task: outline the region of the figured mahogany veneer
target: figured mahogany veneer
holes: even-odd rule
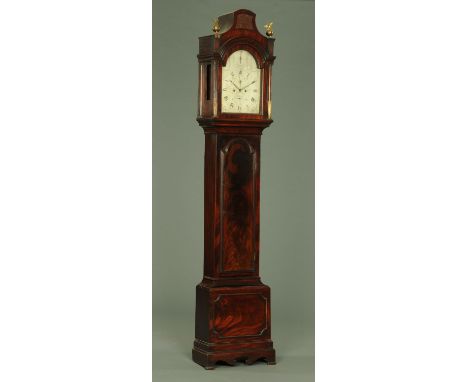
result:
[[[223,136],[221,145],[223,146],[220,153],[221,189],[221,204],[220,208],[221,230],[220,237],[222,254],[220,268],[222,272],[254,271],[257,250],[255,240],[256,230],[255,211],[255,181],[256,151],[247,139],[241,137]]]
[[[268,328],[268,322],[267,320],[268,314],[267,310],[268,298],[260,293],[228,293],[224,294],[219,294],[214,302],[213,333],[220,338],[231,338],[252,336],[255,337],[261,336]]]
[[[196,310],[195,339],[192,353],[194,361],[208,369],[212,369],[217,361],[232,365],[237,361],[245,361],[248,365],[260,359],[270,364],[275,364],[275,352],[271,339],[270,288],[262,283],[259,276],[260,166],[260,140],[263,130],[271,124],[271,67],[274,60],[273,51],[273,39],[267,38],[259,33],[255,24],[255,14],[247,10],[239,10],[219,18],[221,26],[220,37],[210,36],[201,37],[198,59],[200,64],[198,122],[205,132],[204,253],[204,274],[202,282],[196,287]],[[230,54],[240,49],[247,50],[254,56],[258,67],[262,70],[261,105],[259,114],[237,114],[221,113],[221,79],[222,68]]]

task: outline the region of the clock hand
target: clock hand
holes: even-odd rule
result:
[[[231,80],[228,81],[231,82],[239,91],[243,90],[241,89]]]
[[[256,82],[257,81],[254,81],[249,84],[238,90],[243,90],[249,86]]]

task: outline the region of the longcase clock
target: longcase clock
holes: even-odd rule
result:
[[[271,338],[270,301],[270,288],[261,282],[259,270],[260,139],[263,130],[271,124],[271,85],[272,65],[274,60],[271,24],[266,25],[267,38],[257,30],[254,12],[242,9],[218,18],[213,25],[214,34],[199,38],[199,83],[198,122],[205,132],[204,197],[204,278],[196,288],[196,316],[193,360],[207,369],[213,369],[216,362],[221,361],[232,365],[237,361],[245,361],[248,365],[262,358],[269,364],[275,364],[275,352]]]

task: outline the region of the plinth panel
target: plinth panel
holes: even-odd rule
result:
[[[238,294],[220,294],[215,301],[214,306],[214,312],[213,331],[220,338],[229,338],[249,336],[261,336],[268,328],[267,314],[268,305],[268,301],[266,297],[259,293],[255,294],[249,294],[242,293]]]
[[[200,284],[197,286],[196,303],[196,338],[208,343],[243,343],[250,340],[270,339],[270,288],[263,284],[256,286],[212,287]]]

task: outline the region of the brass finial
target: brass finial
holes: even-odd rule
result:
[[[272,28],[273,22],[271,22],[267,23],[264,27],[266,30],[266,34],[268,37],[272,37],[273,35],[273,30]]]
[[[217,18],[213,21],[212,28],[213,33],[214,31],[215,37],[215,38],[219,38],[220,36],[219,31],[220,33],[220,23],[218,18]]]

